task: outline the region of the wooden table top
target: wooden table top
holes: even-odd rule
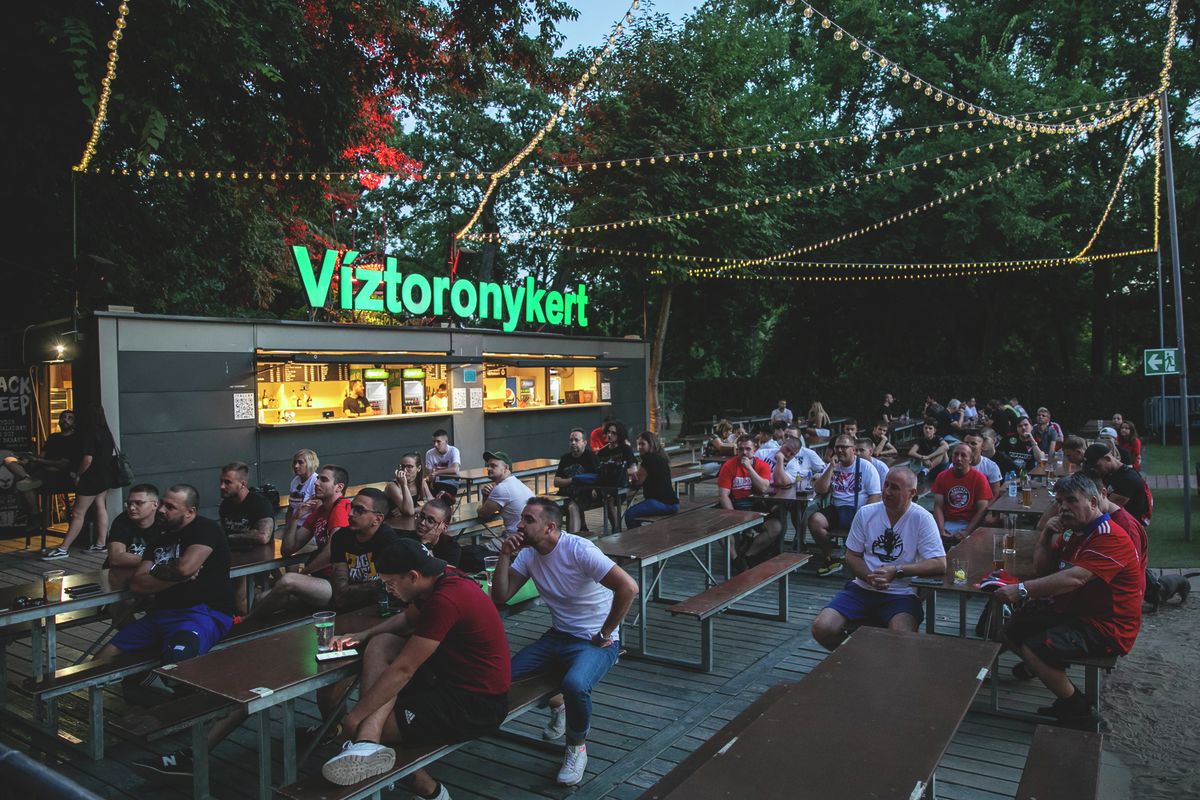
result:
[[[714,800],[750,796],[757,798],[907,798],[920,795],[917,785],[928,782],[972,703],[999,647],[997,643],[862,627],[800,682],[772,692],[772,701],[752,705],[642,796],[643,800]],[[850,764],[862,761],[856,753],[870,753],[869,768],[852,768]],[[925,676],[924,680],[893,680],[888,677]]]
[[[670,552],[702,545],[704,541],[730,534],[760,523],[764,515],[757,512],[717,509],[697,509],[685,515],[671,516],[658,520],[654,524],[602,537],[595,542],[602,552],[614,559],[648,559]]]
[[[1003,483],[999,490],[998,496],[989,506],[989,511],[996,513],[1013,513],[1041,515],[1056,502],[1045,486],[1035,486],[1032,490],[1032,504],[1028,507],[1021,505],[1021,493],[1018,489],[1017,497],[1008,497],[1007,483]]]
[[[156,670],[165,677],[236,702],[245,703],[260,699],[263,695],[254,689],[266,689],[275,692],[300,684],[326,671],[342,668],[358,661],[359,657],[321,662],[316,661],[316,635],[313,625],[304,625],[278,634],[237,644]],[[340,634],[358,632],[378,622],[380,617],[374,608],[365,608],[335,617],[335,630]]]
[[[947,567],[942,588],[951,591],[974,593],[982,592],[976,586],[993,568],[993,534],[1004,532],[1002,528],[991,528],[981,527],[947,553]],[[1016,555],[1006,559],[1005,570],[1022,580],[1037,578],[1034,566],[1034,553],[1039,534],[1032,530],[1016,529]],[[954,563],[961,558],[966,561],[967,584],[955,585],[953,581]]]

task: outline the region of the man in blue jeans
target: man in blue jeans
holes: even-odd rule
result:
[[[619,650],[619,625],[639,590],[636,582],[587,539],[561,530],[562,512],[551,500],[534,497],[525,504],[515,534],[504,540],[491,589],[493,602],[502,606],[531,578],[551,613],[553,627],[534,643],[519,651],[512,660],[513,680],[551,668],[566,668],[560,694],[550,699],[551,719],[542,736],[552,741],[566,734],[566,752],[557,779],[559,784],[574,785],[582,781],[587,761],[585,741],[590,727],[592,689],[616,661]]]

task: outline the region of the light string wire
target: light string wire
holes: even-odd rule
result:
[[[1143,111],[1136,128],[1131,134],[1131,140],[1122,165],[1105,208],[1087,243],[1073,258],[1077,260],[1084,258],[1091,249],[1099,236],[1108,218],[1122,187],[1124,178],[1128,170],[1134,153],[1142,144],[1141,139],[1149,109]]]
[[[818,10],[808,2],[804,2],[803,15],[808,20],[817,19],[818,23],[810,28],[814,31],[833,29],[833,40],[840,42],[848,38],[851,51],[861,50],[863,61],[875,61],[882,72],[900,80],[933,101],[972,115],[978,115],[994,123],[1017,129],[1051,135],[1079,133],[1079,126],[1065,123],[1051,124],[1019,119],[1013,115],[1001,114],[995,110],[967,100],[940,86],[934,84],[895,62],[845,29],[827,15]],[[1175,39],[1177,24],[1177,0],[1170,0],[1167,11],[1168,23],[1168,34],[1165,46],[1159,86],[1155,91],[1141,96],[1133,102],[1136,110],[1140,110],[1150,103],[1151,99],[1169,87],[1170,55]],[[784,0],[790,7],[797,0]]]
[[[866,183],[930,168],[930,164],[940,166],[945,161],[953,162],[957,158],[967,158],[973,153],[978,155],[999,145],[1006,148],[1010,143],[1010,136],[988,142],[896,165],[857,175],[833,179],[784,193],[778,193],[705,208],[588,225],[559,228],[545,228],[509,234],[493,233],[470,234],[467,238],[473,241],[494,242],[506,238],[511,241],[519,241],[526,238],[560,236],[598,232],[691,219],[739,211],[784,202],[797,201],[820,194],[833,193],[839,189],[848,189]],[[1127,110],[1105,118],[1104,125],[1110,125],[1122,121],[1133,111]],[[1023,142],[1023,134],[1016,134],[1015,142]]]
[[[106,120],[112,85],[116,77],[117,63],[119,59],[118,48],[127,24],[126,19],[130,10],[128,0],[120,3],[113,33],[107,44],[108,54],[105,74],[101,81],[101,88],[97,106],[97,112],[93,122],[89,138],[85,145],[80,161],[71,168],[75,172],[85,172],[96,154],[96,148]]]
[[[567,100],[562,102],[546,123],[542,125],[530,141],[502,167],[490,175],[487,186],[475,209],[464,226],[454,236],[456,242],[464,237],[474,226],[482,214],[486,205],[502,179],[522,163],[525,159],[555,127],[582,93],[591,77],[597,74],[599,68],[612,52],[617,38],[624,30],[624,26],[633,23],[632,13],[640,7],[640,0],[632,0],[621,21],[615,24],[606,44],[599,54],[593,57],[591,65],[583,72],[580,78],[569,91]]]

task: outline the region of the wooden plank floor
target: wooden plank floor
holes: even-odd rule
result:
[[[808,633],[812,619],[844,581],[816,578],[810,565],[793,580],[790,592],[791,619],[788,623],[722,615],[715,624],[716,668],[711,675],[624,657],[593,692],[594,714],[586,781],[572,790],[554,783],[561,756],[561,743],[546,744],[539,740],[546,713],[534,710],[508,725],[500,735],[471,743],[434,765],[431,773],[445,782],[454,798],[635,798],[773,684],[802,679],[825,655]],[[938,771],[939,797],[966,800],[996,800],[1014,797],[1034,725],[986,714],[986,685],[976,706],[961,727]],[[108,735],[106,760],[94,763],[74,753],[49,759],[59,771],[105,798],[188,798],[188,782],[145,778],[128,768],[129,761],[185,744],[182,739],[164,742],[151,749]],[[256,783],[255,733],[245,725],[213,751],[213,794],[220,798],[250,797]],[[699,651],[699,627],[693,619],[672,617],[653,603],[649,613],[652,641],[658,648],[691,656]],[[23,540],[0,541],[0,586],[36,579],[47,564],[23,548]],[[537,607],[505,622],[514,651],[537,638],[550,623],[545,607]],[[684,596],[701,588],[701,575],[694,563],[676,560],[663,578],[667,595]],[[105,628],[96,623],[60,632],[60,664],[72,662]],[[1002,679],[1002,703],[1028,709],[1050,700],[1040,685]],[[85,696],[79,694],[60,703],[64,729],[83,737]],[[30,670],[28,641],[18,641],[7,648],[10,683],[18,683]],[[957,603],[949,598],[938,607],[937,630],[949,634],[958,632]],[[88,554],[75,555],[53,566],[75,571],[99,567],[102,558]],[[17,726],[4,725],[0,741],[29,751],[29,738]],[[30,715],[29,699],[19,691],[10,692],[9,709],[22,716]],[[746,607],[770,610],[778,593],[771,588],[747,602]],[[111,719],[126,708],[118,692],[105,692],[106,712]],[[316,722],[314,703],[298,703],[298,726]],[[326,748],[302,765],[303,772],[315,772],[332,750]],[[971,630],[982,606],[977,602],[967,610]],[[589,515],[589,527],[600,529],[598,511]],[[885,680],[920,680],[920,676],[880,676]],[[279,746],[274,747],[276,777],[281,773]],[[1007,677],[1012,657],[1002,658],[1002,675]],[[632,639],[637,634],[630,626],[624,635]]]

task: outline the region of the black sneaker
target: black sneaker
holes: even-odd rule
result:
[[[1038,715],[1049,716],[1063,720],[1071,718],[1091,717],[1092,713],[1088,699],[1084,693],[1078,690],[1067,698],[1057,698],[1052,705],[1038,708]]]
[[[160,775],[178,777],[191,777],[193,773],[193,761],[190,748],[150,758],[134,760],[131,765],[135,769]]]
[[[320,739],[316,738],[320,725],[309,726],[296,732],[297,746],[302,750],[307,748],[316,741],[315,746],[325,746],[344,741],[347,737],[343,734],[341,723],[339,722],[331,725]]]

